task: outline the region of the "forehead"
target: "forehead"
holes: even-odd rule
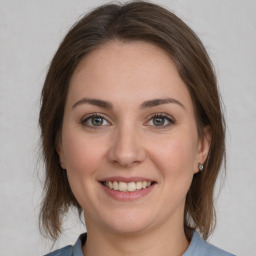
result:
[[[156,98],[172,97],[181,98],[185,101],[190,101],[189,93],[186,86],[182,80],[172,59],[165,51],[151,43],[140,41],[125,42],[113,41],[102,45],[98,48],[87,55],[80,63],[73,74],[70,84],[69,98],[78,98],[82,96],[112,99],[129,100],[134,104],[136,100],[141,101]]]

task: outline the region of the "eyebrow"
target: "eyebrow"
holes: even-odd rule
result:
[[[113,109],[113,105],[109,102],[97,99],[83,98],[82,99],[76,102],[72,107],[72,109],[73,109],[78,106],[82,104],[89,104],[97,106],[102,108],[109,109]]]
[[[153,107],[160,105],[171,103],[177,104],[183,108],[185,109],[184,105],[179,101],[175,99],[171,98],[165,98],[163,99],[157,99],[146,101],[143,103],[142,104],[140,108],[143,109]]]
[[[144,109],[154,107],[160,105],[171,103],[177,104],[178,105],[185,109],[184,105],[179,101],[175,99],[171,98],[166,98],[162,99],[155,99],[146,101],[141,104],[140,109]],[[109,109],[113,109],[113,107],[112,103],[102,100],[99,99],[83,98],[82,99],[76,102],[72,107],[72,109],[73,109],[78,106],[84,104],[89,104],[100,107],[101,108]]]

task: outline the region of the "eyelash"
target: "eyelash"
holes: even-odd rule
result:
[[[175,122],[174,118],[173,118],[168,115],[164,113],[158,113],[154,114],[149,117],[149,121],[148,122],[153,120],[155,118],[163,118],[169,122],[167,125],[159,126],[153,126],[157,129],[163,129],[175,124]]]
[[[109,124],[109,122],[102,114],[96,113],[92,113],[94,114],[91,114],[88,116],[83,117],[81,121],[81,124],[84,126],[94,129],[99,129],[101,127],[103,126],[96,126],[89,124],[88,125],[88,121],[92,119],[93,118],[100,118],[108,122]],[[102,125],[105,126],[107,125]]]
[[[84,126],[94,129],[99,129],[103,126],[107,126],[111,125],[109,124],[110,122],[101,114],[97,113],[93,113],[93,114],[88,115],[90,116],[83,117],[80,123]],[[147,123],[151,121],[155,118],[163,118],[169,122],[167,125],[159,126],[155,125],[151,125],[153,126],[157,129],[163,129],[168,127],[174,124],[175,124],[175,120],[171,117],[168,115],[164,113],[156,113],[158,114],[154,114],[149,117],[149,121],[147,121]],[[108,124],[106,125],[95,126],[91,124],[88,124],[88,120],[89,121],[93,118],[100,118],[108,122]]]

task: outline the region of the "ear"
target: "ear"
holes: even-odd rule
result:
[[[211,128],[210,126],[206,126],[203,128],[203,132],[202,134],[199,138],[198,140],[197,155],[195,164],[194,169],[196,174],[199,170],[198,165],[199,163],[204,164],[207,158],[209,152],[211,141],[212,135]]]
[[[66,169],[65,160],[63,148],[62,139],[61,133],[60,131],[56,137],[55,145],[57,153],[58,153],[59,157],[59,162],[62,168],[62,169]]]

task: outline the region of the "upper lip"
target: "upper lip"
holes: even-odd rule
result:
[[[113,181],[122,182],[128,183],[133,182],[139,182],[141,181],[154,182],[153,180],[148,178],[142,177],[126,177],[118,176],[115,176],[111,177],[107,177],[103,179],[100,180],[100,182],[106,182],[108,181],[115,182]]]

